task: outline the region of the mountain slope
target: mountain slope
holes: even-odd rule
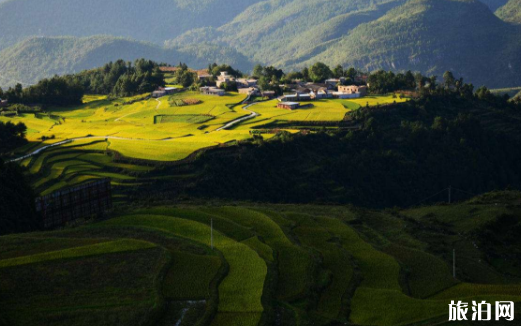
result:
[[[521,24],[521,0],[509,0],[508,3],[497,10],[496,15],[505,21],[518,24]]]
[[[396,70],[411,69],[441,76],[445,70],[451,70],[478,85],[482,84],[502,86],[509,86],[521,84],[519,72],[521,68],[521,29],[501,21],[483,3],[473,0],[412,0],[403,6],[394,9],[380,19],[356,28],[326,50],[300,66],[319,60],[333,64],[354,65],[371,70],[383,68]]]
[[[231,49],[212,45],[201,44],[197,46],[188,46],[166,49],[150,43],[139,42],[121,38],[105,36],[95,36],[86,38],[63,37],[41,38],[31,38],[1,52],[0,53],[0,87],[13,86],[15,83],[32,84],[45,77],[49,77],[56,74],[65,74],[98,67],[110,61],[121,59],[132,61],[138,58],[145,58],[161,62],[176,64],[182,61],[195,68],[202,68],[207,66],[208,62],[224,62],[246,70],[252,67],[244,56]]]
[[[323,51],[329,42],[338,38],[359,25],[377,19],[383,15],[390,9],[402,4],[406,0],[377,0],[373,1],[359,0],[347,0],[343,1],[329,0],[266,0],[251,6],[232,21],[219,28],[207,28],[192,30],[167,43],[171,45],[193,43],[204,41],[212,41],[218,43],[226,43],[232,47],[237,48],[255,61],[273,64],[278,64],[288,57],[296,58],[312,56]]]
[[[28,37],[35,36],[89,36],[109,33],[113,35],[160,43],[193,28],[207,26],[220,26],[228,22],[252,4],[261,0],[113,0],[109,1],[101,0],[8,0],[0,3],[0,49],[14,44]]]

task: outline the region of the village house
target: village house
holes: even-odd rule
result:
[[[256,87],[249,87],[245,88],[238,88],[238,90],[239,94],[243,94],[252,95],[254,96],[259,94],[259,89]]]
[[[223,96],[225,95],[225,91],[222,89],[215,87],[201,87],[200,90],[201,94],[208,95],[219,96]]]
[[[155,98],[159,98],[164,96],[173,94],[180,91],[181,89],[182,88],[172,87],[165,87],[167,88],[160,87],[160,88],[152,93],[152,97]]]
[[[346,78],[344,77],[340,77],[339,79],[333,78],[325,80],[325,84],[327,84],[335,87],[340,84],[343,84],[346,80]]]
[[[349,86],[338,86],[338,92],[346,94],[359,94],[359,97],[362,97],[367,95],[367,86],[358,86],[353,85]]]
[[[333,96],[341,99],[345,99],[358,98],[363,97],[367,95],[368,90],[367,86],[358,86],[352,85],[350,86],[338,86],[338,92],[333,92]]]
[[[198,80],[201,81],[208,81],[213,77],[209,72],[207,69],[202,69],[204,70],[200,70],[196,71]]]
[[[313,98],[311,94],[299,94],[298,97],[298,101],[309,101],[313,100]]]
[[[261,94],[261,96],[266,98],[271,99],[275,98],[276,94],[275,91],[263,91]]]
[[[6,100],[2,100],[0,97],[0,108],[5,107],[7,107],[8,103],[8,101]]]
[[[333,96],[333,91],[327,90],[318,90],[320,91],[310,93],[312,98],[315,99],[323,99],[332,98]]]
[[[242,88],[254,87],[257,86],[257,80],[253,79],[239,78],[241,79],[237,79],[237,81],[236,81],[239,87],[240,86]]]
[[[233,82],[235,81],[235,77],[231,76],[226,72],[221,72],[219,76],[217,78],[216,85],[219,89],[223,84]]]
[[[314,98],[311,93],[299,93],[295,94],[285,95],[279,98],[279,101],[282,102],[291,102],[310,101],[314,99]]]
[[[301,105],[297,102],[282,102],[278,103],[277,107],[283,109],[290,110],[294,110],[299,108],[300,106]]]

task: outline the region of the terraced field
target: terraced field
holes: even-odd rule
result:
[[[363,105],[377,105],[406,100],[384,95],[351,100],[321,100],[312,102],[310,107],[292,111],[277,108],[277,100],[256,103],[248,109],[254,110],[258,115],[252,119],[242,121],[225,130],[219,130],[228,123],[250,115],[250,111],[242,110],[246,95],[230,93],[222,97],[208,96],[189,91],[157,99],[151,99],[146,94],[129,98],[109,99],[105,96],[90,95],[85,97],[83,106],[68,108],[52,108],[45,114],[23,114],[12,118],[0,117],[0,121],[22,122],[27,125],[30,144],[14,151],[16,156],[25,158],[18,162],[28,168],[36,193],[47,194],[59,189],[98,178],[110,177],[114,186],[123,189],[148,182],[146,174],[162,163],[182,160],[203,149],[236,145],[240,142],[252,141],[252,129],[269,124],[303,122],[317,123],[342,121],[347,114]],[[274,133],[263,133],[264,141],[274,137]],[[291,132],[299,132],[296,128],[284,127]],[[39,151],[34,156],[23,156]]]
[[[372,212],[338,207],[320,206],[265,205],[261,206],[205,206],[155,207],[129,210],[108,220],[59,231],[0,237],[0,304],[6,308],[5,320],[8,325],[24,325],[38,320],[39,324],[62,325],[150,325],[210,325],[214,326],[315,325],[352,324],[386,326],[419,324],[436,325],[446,323],[448,303],[452,300],[510,300],[521,303],[521,282],[512,277],[508,283],[476,284],[470,279],[454,279],[449,268],[451,261],[436,252],[416,248],[433,246],[432,241],[461,241],[469,236],[438,233],[436,239],[415,229],[423,221],[411,222],[402,216],[422,216],[420,209],[400,212],[398,216],[374,211],[381,225],[372,228],[373,220],[364,218]],[[476,204],[454,205],[435,216],[446,219],[468,209],[476,210]],[[398,239],[392,230],[407,223],[409,229]],[[36,306],[40,307],[35,315],[27,313]],[[427,232],[440,232],[428,227],[430,222],[425,222]],[[495,267],[484,263],[481,271]],[[480,209],[488,210],[495,206],[481,205]]]

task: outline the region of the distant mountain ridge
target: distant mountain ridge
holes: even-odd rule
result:
[[[94,36],[85,38],[65,37],[37,37],[23,41],[12,47],[0,52],[0,85],[12,85],[19,83],[26,85],[32,84],[45,77],[77,72],[98,67],[108,62],[123,59],[127,61],[132,61],[139,58],[145,58],[165,63],[176,64],[182,61],[194,67],[207,65],[207,60],[218,62],[228,61],[235,66],[244,69],[248,69],[249,63],[245,57],[232,49],[220,47],[210,44],[201,44],[196,47],[190,46],[171,48],[164,48],[151,43],[141,42],[123,38],[108,36]]]
[[[148,56],[152,59],[176,64],[182,60],[197,69],[215,61],[234,65],[247,72],[257,63],[273,65],[288,70],[300,69],[319,60],[331,65],[353,66],[371,71],[377,69],[412,70],[441,76],[445,70],[451,70],[477,85],[487,85],[494,88],[521,86],[521,25],[516,25],[521,0],[258,0],[110,0],[0,0],[0,86],[12,85],[14,80],[32,82],[55,73],[69,73],[85,67],[102,64],[102,60]]]

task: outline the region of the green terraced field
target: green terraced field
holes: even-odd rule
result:
[[[223,146],[230,146],[242,141],[252,141],[251,130],[262,125],[308,121],[313,123],[342,121],[349,112],[356,110],[363,105],[377,105],[406,100],[383,95],[351,100],[318,100],[311,103],[310,107],[292,111],[277,108],[277,100],[256,103],[247,111],[242,109],[246,95],[229,93],[221,97],[202,95],[197,92],[186,91],[154,100],[144,95],[127,98],[110,99],[105,96],[87,95],[82,105],[68,108],[50,108],[46,114],[22,114],[12,118],[0,117],[0,121],[22,122],[27,125],[30,144],[15,151],[20,156],[30,153],[37,148],[65,141],[69,142],[56,147],[49,148],[32,157],[23,160],[19,163],[28,168],[32,182],[38,193],[44,194],[88,180],[105,177],[112,177],[114,186],[132,182],[142,184],[148,180],[140,180],[139,175],[154,170],[154,164],[185,159],[200,150]],[[232,121],[251,115],[250,109],[258,114],[255,118],[243,121],[226,130],[217,130]],[[121,162],[113,159],[116,154],[128,160],[135,159],[151,163]],[[268,140],[276,135],[268,133],[263,135],[264,140]],[[289,132],[299,132],[288,127]]]
[[[108,220],[59,231],[0,237],[0,303],[7,308],[7,322],[11,325],[24,325],[39,318],[40,322],[53,321],[53,325],[87,325],[91,323],[112,326],[117,319],[126,325],[144,325],[152,320],[159,320],[159,325],[176,324],[256,326],[279,325],[324,325],[347,322],[359,325],[395,326],[419,323],[427,325],[441,323],[446,320],[448,303],[452,300],[510,300],[521,303],[521,284],[514,278],[507,284],[481,284],[453,279],[449,270],[450,261],[443,255],[424,249],[433,245],[431,237],[414,231],[412,222],[384,213],[325,206],[258,205],[254,206],[188,206],[140,208],[128,211]],[[440,210],[440,218],[455,217],[477,205],[468,203]],[[27,279],[47,281],[33,289],[24,285]],[[397,236],[393,230],[405,224],[411,229],[403,236]],[[361,222],[360,217],[373,215],[378,216],[381,225],[374,227],[372,217]],[[22,313],[36,306],[40,307],[36,315]],[[422,215],[417,209],[399,213],[410,215]],[[121,286],[129,277],[133,279],[131,288]],[[475,219],[491,220],[486,216],[477,214]],[[496,207],[481,205],[480,211]],[[211,225],[213,225],[213,250],[211,239]],[[474,229],[484,224],[475,222]]]

